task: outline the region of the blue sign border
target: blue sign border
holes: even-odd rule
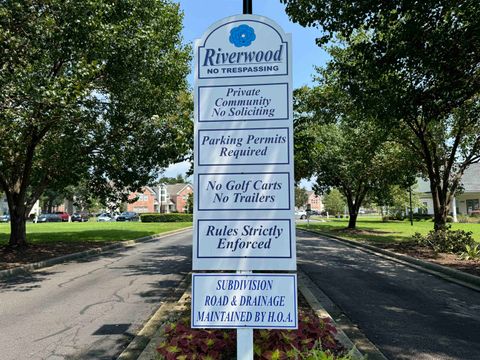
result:
[[[198,85],[197,97],[197,101],[198,106],[197,117],[199,123],[228,122],[228,123],[236,121],[266,121],[285,120],[289,120],[290,109],[289,94],[289,86],[288,82],[277,82],[279,83],[248,84],[226,85],[199,86]],[[287,91],[286,95],[287,115],[286,117],[268,118],[243,119],[240,118],[231,120],[219,119],[221,120],[202,120],[200,114],[201,116],[201,99],[200,90],[204,88],[226,88],[236,86],[268,86],[270,85],[286,85],[286,89]]]
[[[289,277],[293,278],[294,291],[296,296],[294,298],[294,326],[271,326],[235,325],[195,325],[195,317],[193,313],[195,306],[195,277],[218,277],[219,274],[198,274],[192,273],[192,288],[191,325],[192,328],[242,328],[275,329],[297,329],[298,325],[298,308],[297,304],[298,300],[297,281],[295,274],[227,274],[221,274],[222,277]]]
[[[201,208],[198,200],[200,195],[197,195],[196,207],[197,211],[238,211],[251,210],[260,211],[283,210],[291,210],[291,194],[290,173],[288,172],[243,172],[239,173],[197,173],[197,185],[196,189],[197,193],[200,186],[200,176],[209,175],[245,175],[268,174],[286,174],[288,178],[288,208],[275,208],[271,207],[267,208],[243,208],[221,209],[209,209]]]
[[[269,128],[243,128],[221,129],[204,129],[198,130],[198,140],[197,144],[198,162],[198,166],[234,166],[257,165],[290,165],[290,132],[288,127],[271,127]],[[287,131],[287,141],[286,146],[287,158],[287,162],[275,162],[255,163],[251,163],[247,162],[243,163],[231,163],[225,164],[205,163],[201,163],[201,155],[200,134],[201,132],[216,131],[232,131],[265,130],[284,130],[285,128]]]
[[[273,219],[265,218],[261,219],[257,218],[252,218],[248,219],[197,219],[197,254],[196,258],[201,259],[215,258],[220,259],[283,259],[292,259],[292,219]],[[211,221],[266,221],[270,221],[274,222],[277,221],[288,222],[289,240],[289,256],[200,256],[200,237],[199,232],[200,226],[200,222],[209,222]]]
[[[235,20],[230,22],[224,23],[219,26],[211,31],[206,37],[202,46],[197,47],[197,71],[198,79],[214,79],[237,78],[257,77],[276,76],[289,76],[289,52],[288,41],[285,41],[280,33],[272,26],[264,22],[258,20],[246,19],[241,20]],[[213,33],[222,27],[236,22],[244,22],[242,23],[252,22],[259,23],[267,26],[271,28],[278,34],[282,44],[285,44],[286,50],[286,73],[281,73],[257,75],[241,75],[237,76],[209,77],[201,77],[200,55],[201,49],[205,48],[205,44],[212,33]]]

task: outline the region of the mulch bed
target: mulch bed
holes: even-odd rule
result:
[[[41,244],[30,244],[25,248],[15,249],[11,249],[6,246],[0,246],[0,270],[4,270],[20,266],[45,260],[56,257],[83,251],[102,247],[109,244],[108,242],[102,242],[101,244],[91,243],[63,243]]]
[[[480,260],[462,260],[457,254],[443,253],[435,253],[432,249],[418,245],[412,242],[394,243],[381,243],[370,241],[364,241],[370,245],[423,260],[431,262],[478,276],[480,276]],[[339,236],[351,234],[370,235],[392,234],[392,232],[379,231],[373,230],[351,229],[338,229],[335,233]]]
[[[384,249],[403,254],[419,259],[424,260],[448,267],[449,267],[475,275],[480,277],[480,261],[476,260],[462,260],[458,255],[446,253],[435,253],[432,249],[409,243],[386,244],[370,243],[370,244]]]

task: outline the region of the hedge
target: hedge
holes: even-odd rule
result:
[[[192,222],[193,220],[193,214],[177,213],[144,213],[146,214],[141,214],[140,219],[141,217],[141,222]]]

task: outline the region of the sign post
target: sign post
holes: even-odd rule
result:
[[[237,328],[238,359],[253,359],[253,328],[295,329],[298,325],[297,292],[296,264],[294,208],[292,76],[291,69],[291,35],[286,33],[273,21],[264,17],[245,14],[223,19],[212,25],[195,44],[195,85],[194,90],[195,116],[194,145],[195,153],[194,176],[195,198],[193,250],[193,270],[233,270],[237,273],[194,273],[192,279],[192,328]],[[244,0],[244,12],[251,12],[251,1]],[[290,271],[290,273],[251,273],[255,271]]]

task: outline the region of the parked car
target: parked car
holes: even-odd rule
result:
[[[307,214],[306,211],[302,210],[298,210],[296,211],[295,212],[295,219],[299,219],[303,220],[307,218]]]
[[[313,216],[318,216],[320,215],[320,211],[316,210],[310,210],[310,215]]]
[[[87,222],[89,219],[89,217],[87,213],[74,213],[71,218],[71,221],[74,222]]]
[[[135,212],[122,212],[116,219],[116,221],[139,221],[139,215]]]
[[[10,220],[10,215],[6,214],[2,215],[0,217],[0,223],[8,223]]]
[[[115,220],[112,214],[106,213],[101,213],[97,218],[97,222],[108,222],[113,221]]]
[[[37,222],[39,223],[54,222],[62,222],[62,218],[57,214],[52,214],[49,213],[45,214],[41,214],[38,218]]]
[[[68,222],[70,215],[66,212],[55,212],[55,214],[59,215],[63,223],[64,222]]]

